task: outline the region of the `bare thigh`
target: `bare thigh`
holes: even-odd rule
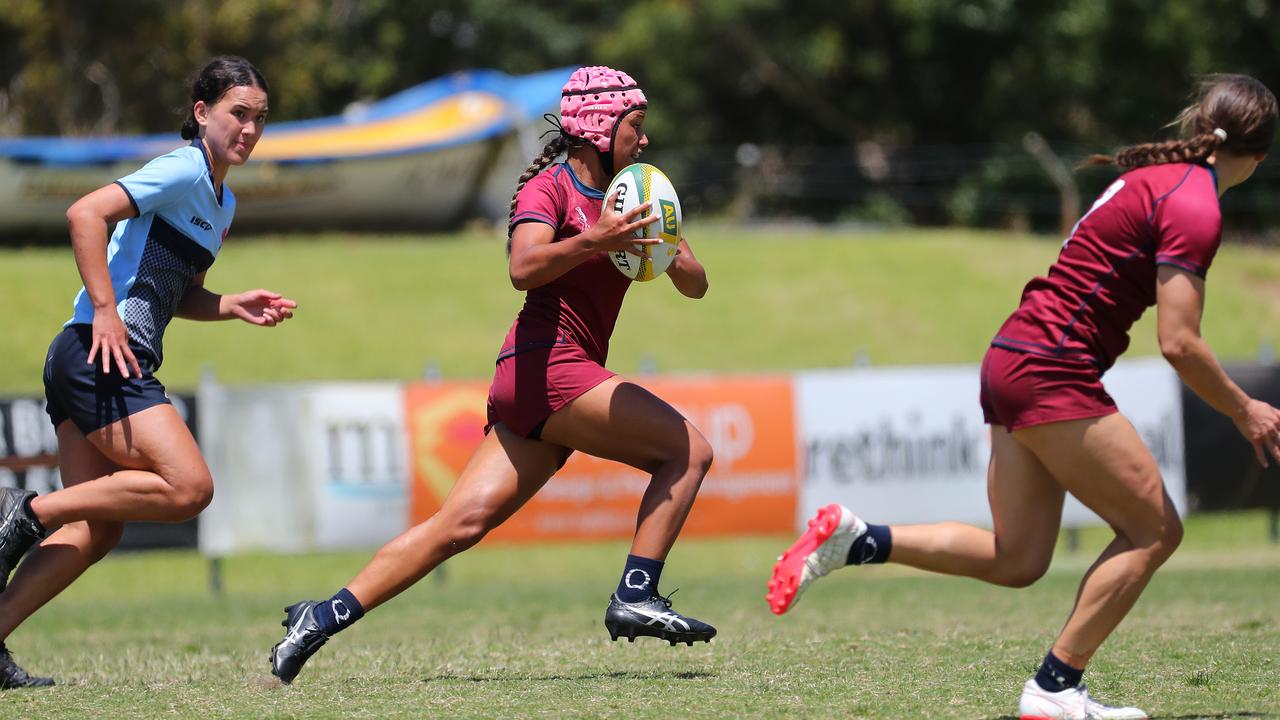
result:
[[[1165,490],[1157,463],[1132,424],[1119,413],[1102,417],[1063,422],[1025,428],[1013,433],[1019,442],[1029,448],[1064,488],[1121,534],[1139,547],[1180,536],[1181,524],[1174,507]]]
[[[59,450],[59,470],[61,482],[64,487],[72,487],[116,472],[122,468],[102,454],[80,431],[72,421],[65,421],[56,428]],[[51,534],[42,544],[57,544],[65,541],[70,537],[67,533],[75,533],[96,548],[99,554],[104,554],[116,545],[123,532],[124,524],[116,521],[94,520],[72,522],[63,526],[65,532]]]
[[[710,447],[700,432],[670,405],[639,385],[616,376],[595,387],[549,417],[544,426],[542,437],[548,441],[599,457],[624,463],[652,474],[663,464],[672,460],[693,458],[710,465]]]
[[[102,456],[122,469],[147,470],[154,472],[172,484],[209,482],[209,471],[200,450],[186,425],[172,405],[162,404],[150,407],[88,434],[86,438]]]
[[[56,430],[59,452],[58,457],[61,482],[64,487],[70,487],[89,480],[105,476],[123,468],[111,461],[91,442],[80,431],[71,420],[60,423]]]
[[[1003,426],[991,426],[992,453],[988,471],[988,494],[993,520],[997,557],[1010,563],[1008,570],[1020,584],[1038,578],[1048,567],[1057,541],[1064,498],[1064,490],[1047,468]]]

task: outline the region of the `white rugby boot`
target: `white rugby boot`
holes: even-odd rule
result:
[[[1131,707],[1116,708],[1105,705],[1090,698],[1084,684],[1058,692],[1050,692],[1041,688],[1033,678],[1024,685],[1019,705],[1019,720],[1147,720],[1148,716],[1144,711]]]
[[[850,546],[867,532],[867,525],[850,510],[838,504],[830,504],[821,508],[809,522],[806,531],[784,552],[775,565],[766,598],[773,613],[781,615],[793,606],[802,592],[814,581],[847,564]]]

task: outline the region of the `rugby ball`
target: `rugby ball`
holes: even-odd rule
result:
[[[643,217],[656,213],[660,219],[635,232],[638,237],[661,239],[661,244],[635,245],[635,254],[623,251],[611,252],[610,258],[617,269],[632,280],[649,281],[661,275],[669,268],[677,253],[681,232],[682,214],[679,200],[669,179],[656,167],[643,163],[635,163],[622,169],[610,183],[605,194],[606,202],[617,190],[618,194],[613,208],[616,213],[624,214],[647,201],[653,204]]]

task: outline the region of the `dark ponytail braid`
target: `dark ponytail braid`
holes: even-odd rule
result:
[[[1112,157],[1104,155],[1094,155],[1089,158],[1089,164],[1114,164],[1126,169],[1130,169],[1166,163],[1193,163],[1202,162],[1215,152],[1224,142],[1211,132],[1193,136],[1189,138],[1162,142],[1138,144],[1121,149]]]
[[[1199,82],[1192,104],[1185,108],[1171,125],[1179,125],[1184,139],[1134,145],[1118,151],[1114,156],[1094,155],[1085,160],[1084,165],[1115,164],[1124,168],[1135,168],[1158,164],[1202,162],[1220,149],[1240,155],[1261,155],[1267,153],[1275,136],[1278,112],[1276,99],[1267,87],[1252,77],[1236,74],[1208,75]]]
[[[569,140],[563,134],[556,134],[546,145],[540,155],[536,157],[524,172],[520,175],[510,204],[507,251],[509,255],[511,248],[511,236],[514,228],[510,223],[514,220],[518,195],[526,183],[547,167],[559,156],[571,147]]]

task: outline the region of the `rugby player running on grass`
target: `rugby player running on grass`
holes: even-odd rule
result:
[[[1129,346],[1128,330],[1149,306],[1156,305],[1159,348],[1185,384],[1210,405],[1232,419],[1265,467],[1268,455],[1280,461],[1280,411],[1245,394],[1225,373],[1200,333],[1206,275],[1221,240],[1220,195],[1249,178],[1271,147],[1277,124],[1277,100],[1261,82],[1243,75],[1217,75],[1202,81],[1196,102],[1178,116],[1185,139],[1131,146],[1111,157],[1093,156],[1096,163],[1114,163],[1127,171],[1112,183],[1075,227],[1047,275],[1027,284],[1020,305],[995,335],[981,367],[981,405],[992,435],[987,484],[994,531],[954,522],[896,527],[870,525],[839,504],[823,507],[800,538],[779,558],[766,595],[773,613],[785,613],[811,582],[844,565],[891,562],[1017,588],[1032,584],[1048,569],[1057,538],[1065,492],[1070,492],[1111,526],[1116,536],[1085,575],[1069,618],[1034,676],[1022,688],[1019,710],[1021,718],[1139,720],[1148,716],[1138,708],[1110,708],[1090,698],[1081,676],[1099,647],[1131,609],[1153,574],[1178,546],[1183,530],[1152,454],[1103,388],[1100,377]]]

